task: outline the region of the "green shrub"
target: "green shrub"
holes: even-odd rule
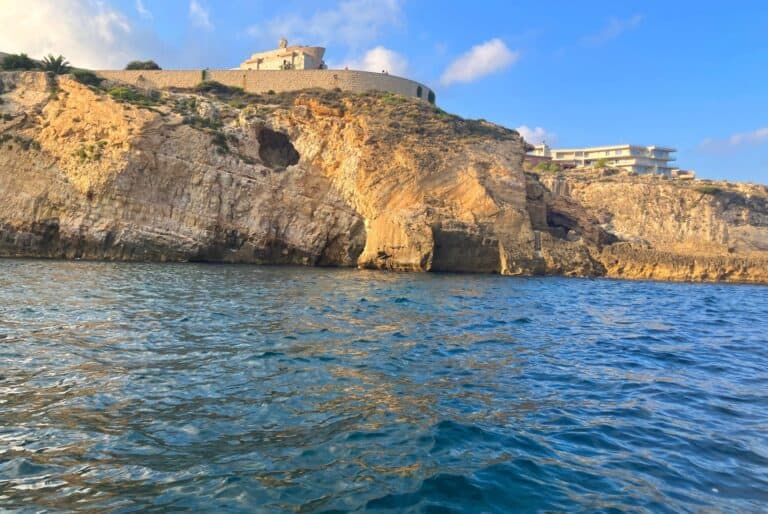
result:
[[[723,189],[716,186],[709,185],[705,185],[697,188],[695,190],[703,195],[716,195],[725,191]]]
[[[129,87],[115,87],[108,90],[107,93],[118,102],[123,102],[141,106],[151,106],[157,104],[157,93],[154,93],[149,96],[143,94]]]
[[[94,73],[90,71],[84,70],[73,70],[72,75],[75,80],[85,85],[99,87],[104,79],[98,76]]]
[[[10,54],[5,57],[0,64],[0,69],[7,70],[27,70],[38,69],[39,67],[38,63],[29,57],[24,53],[20,54]]]
[[[11,134],[5,133],[4,134],[0,134],[0,146],[1,146],[8,141],[12,139],[13,136]]]
[[[82,163],[95,161],[99,161],[102,157],[103,148],[107,145],[106,141],[100,141],[95,144],[81,145],[79,149],[75,151],[73,155],[79,159]]]
[[[61,55],[56,57],[50,54],[41,60],[41,68],[45,71],[52,72],[56,74],[64,74],[70,72],[70,67],[68,61]]]
[[[220,120],[215,120],[207,118],[203,118],[196,115],[188,116],[183,119],[184,123],[191,125],[198,128],[202,128],[214,130],[218,130],[222,128],[223,124]]]
[[[562,171],[560,165],[554,162],[542,162],[537,165],[534,168],[535,171],[543,172],[556,173]]]
[[[216,81],[204,81],[195,86],[194,90],[199,93],[211,93],[219,95],[223,95],[244,94],[244,89],[237,87],[231,87]]]
[[[594,168],[597,169],[603,169],[607,167],[607,159],[603,158],[599,158],[594,164]]]
[[[438,116],[438,118],[443,119],[449,119],[453,117],[453,116],[442,109],[433,105],[432,107],[431,105],[432,112]],[[484,122],[484,120],[483,120],[479,120],[477,121]]]
[[[382,103],[390,105],[396,105],[406,103],[409,101],[403,96],[391,93],[386,93],[381,99]]]
[[[191,101],[195,98],[177,98],[171,106],[172,111],[178,114],[185,115],[194,109],[194,102]]]
[[[143,61],[135,60],[130,62],[126,65],[125,70],[160,70],[162,69],[155,61],[151,60]]]

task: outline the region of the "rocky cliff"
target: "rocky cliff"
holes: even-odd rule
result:
[[[768,283],[768,186],[697,180],[671,180],[653,175],[634,176],[623,173],[588,170],[558,175],[544,174],[537,178],[553,197],[574,202],[593,215],[598,225],[617,238],[615,243],[602,249],[599,258],[609,276],[652,279],[757,282]]]
[[[768,210],[764,186],[732,186],[696,191],[700,185],[640,177],[593,174],[562,177],[525,174],[521,166],[526,144],[516,132],[482,121],[462,120],[418,100],[374,92],[360,95],[331,91],[254,95],[208,83],[194,90],[150,91],[95,81],[90,78],[54,77],[38,72],[0,72],[0,255],[119,260],[208,261],[353,266],[398,270],[495,272],[508,275],[539,274],[768,282]]]

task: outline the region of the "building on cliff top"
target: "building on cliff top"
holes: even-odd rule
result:
[[[670,162],[676,159],[671,155],[676,152],[675,148],[658,146],[620,145],[566,149],[550,149],[547,144],[534,145],[534,149],[527,155],[533,158],[531,162],[535,161],[547,160],[567,166],[590,167],[601,161],[608,167],[621,169],[636,173],[653,173],[668,176],[678,175],[685,172],[671,166]]]
[[[327,69],[323,59],[325,48],[320,47],[292,46],[289,47],[286,39],[281,39],[279,45],[278,49],[254,54],[240,65],[237,69],[246,70],[302,70]]]
[[[416,98],[434,104],[436,100],[434,91],[425,85],[416,81],[386,73],[346,69],[342,70],[328,69],[323,59],[325,47],[289,46],[287,40],[281,39],[278,49],[254,54],[237,68],[226,70],[100,70],[95,73],[104,79],[131,84],[144,89],[194,88],[203,81],[215,81],[231,87],[241,88],[246,92],[259,94],[288,92],[316,88],[364,93],[374,90]]]

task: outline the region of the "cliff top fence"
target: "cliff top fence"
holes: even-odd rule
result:
[[[422,99],[435,104],[435,94],[430,88],[415,81],[387,74],[353,70],[324,70],[104,70],[95,72],[105,79],[124,82],[138,87],[162,89],[169,88],[192,88],[204,81],[216,81],[231,87],[239,87],[250,93],[285,92],[312,88],[337,89],[361,93],[371,90],[379,90]]]

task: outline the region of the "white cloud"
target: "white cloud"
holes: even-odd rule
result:
[[[210,11],[204,7],[196,0],[191,0],[189,4],[189,16],[192,24],[205,30],[210,31],[215,28],[210,19]]]
[[[346,64],[349,68],[375,72],[385,71],[389,74],[403,76],[407,73],[408,64],[407,60],[401,55],[394,51],[381,46],[378,46],[368,51],[367,51],[361,60],[355,60],[351,61]]]
[[[636,14],[626,19],[611,18],[606,25],[599,31],[595,33],[582,38],[582,44],[589,46],[598,46],[618,37],[624,33],[638,27],[644,19],[644,15],[640,14]]]
[[[27,3],[14,0],[0,0],[0,50],[7,52],[18,53],[23,52],[37,58],[51,53],[56,55],[63,54],[73,65],[91,68],[120,68],[137,55],[140,45],[128,20],[119,12],[96,0],[35,0],[33,8]]]
[[[340,2],[333,8],[316,12],[309,16],[290,14],[281,15],[262,25],[252,25],[246,30],[250,36],[260,39],[262,43],[267,44],[285,36],[291,44],[319,45],[344,44],[355,49],[376,39],[386,27],[399,25],[402,21],[401,0],[345,0]]]
[[[145,6],[142,0],[136,0],[135,3],[136,9],[140,16],[146,19],[152,19],[153,17],[152,13]]]
[[[700,145],[701,149],[709,151],[726,151],[745,146],[756,146],[768,143],[768,127],[762,127],[750,132],[736,133],[724,139],[717,139],[709,138],[704,140]]]
[[[482,44],[474,46],[471,50],[454,60],[442,74],[441,83],[447,85],[458,82],[471,82],[488,75],[502,70],[512,65],[519,59],[520,53],[509,49],[501,39],[496,38]]]
[[[554,133],[551,133],[540,127],[531,128],[525,125],[515,128],[525,140],[527,142],[535,145],[545,143],[552,144],[556,142],[558,136]]]

